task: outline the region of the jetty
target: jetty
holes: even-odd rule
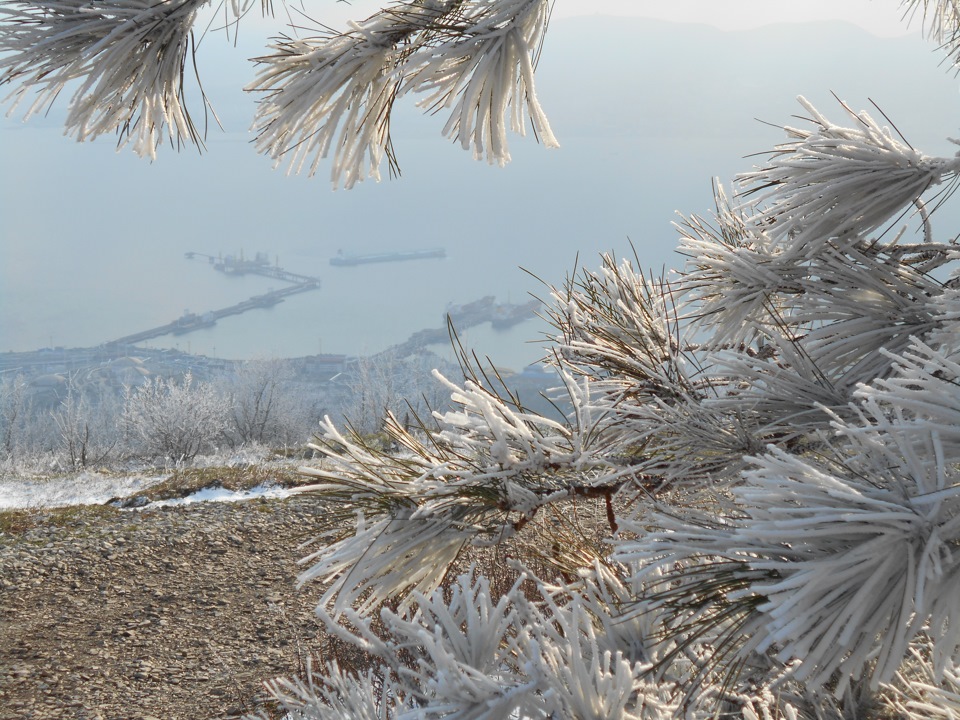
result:
[[[506,330],[514,325],[537,316],[537,310],[541,304],[539,300],[533,299],[523,304],[503,303],[497,303],[494,296],[486,296],[477,300],[463,304],[448,304],[443,315],[443,321],[452,323],[459,327],[471,327],[489,321],[495,330]]]
[[[404,357],[414,354],[426,346],[450,343],[452,331],[461,331],[489,322],[494,330],[501,331],[538,316],[537,310],[541,305],[540,301],[534,299],[522,304],[498,303],[493,295],[463,304],[448,304],[443,315],[444,327],[423,329],[412,334],[407,340],[384,351],[379,354],[389,354],[399,357]]]
[[[242,255],[238,258],[234,256],[216,257],[194,252],[187,252],[184,257],[191,259],[198,257],[207,258],[217,271],[230,275],[256,274],[291,283],[288,287],[253,296],[236,304],[198,314],[187,311],[180,317],[168,323],[110,341],[106,345],[132,345],[166,335],[181,335],[212,326],[222,318],[262,308],[269,308],[283,301],[288,296],[320,288],[319,278],[289,272],[275,265],[271,265],[265,253],[257,253],[255,260],[245,260]]]

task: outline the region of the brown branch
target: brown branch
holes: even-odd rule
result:
[[[573,485],[568,488],[566,494],[567,499],[578,497],[593,499],[603,498],[605,503],[607,520],[612,533],[616,533],[619,528],[613,503],[613,496],[624,486],[625,481],[603,485],[594,486],[588,485]],[[541,506],[537,506],[530,511],[522,514],[520,518],[511,524],[514,531],[519,532],[534,519]],[[645,476],[639,480],[644,488],[653,492],[661,486],[663,480],[650,476]],[[512,510],[508,503],[501,501],[498,505],[498,509],[508,513]]]
[[[615,513],[612,502],[612,493],[607,493],[605,496],[605,501],[607,520],[613,534],[617,532],[619,527],[617,522]]]

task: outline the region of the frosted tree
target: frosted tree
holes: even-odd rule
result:
[[[120,422],[134,455],[150,458],[165,458],[175,463],[193,460],[199,453],[211,450],[228,426],[228,404],[224,396],[220,395],[210,383],[198,382],[188,373],[181,380],[158,377],[135,388],[126,388]]]
[[[4,459],[14,459],[21,448],[25,419],[29,413],[29,401],[27,397],[27,382],[21,374],[7,375],[0,379],[0,448]]]
[[[397,353],[395,347],[374,355],[357,358],[346,370],[342,381],[349,392],[340,405],[339,410],[344,422],[359,434],[371,435],[379,432],[387,412],[408,420],[414,416],[425,413],[444,404],[446,399],[447,389],[435,379],[432,373],[443,360],[435,354],[425,351],[403,356]]]
[[[294,369],[289,361],[275,359],[253,359],[238,365],[232,373],[226,374],[215,383],[215,390],[224,400],[228,409],[228,435],[234,444],[261,444],[300,445],[308,435],[313,422],[307,422],[305,409],[299,399],[294,383]]]
[[[115,397],[109,396],[97,383],[85,382],[75,373],[66,379],[66,388],[57,406],[51,413],[56,429],[58,454],[67,467],[76,470],[101,464],[108,459],[118,441],[118,428],[119,404]]]

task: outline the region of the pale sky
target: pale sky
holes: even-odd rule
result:
[[[726,30],[745,29],[781,22],[803,22],[819,20],[844,20],[861,26],[877,35],[898,35],[907,32],[899,0],[807,0],[800,2],[792,0],[557,0],[554,12],[556,18],[590,14],[651,17],[675,21],[700,22]],[[910,27],[919,27],[916,20]]]
[[[781,22],[804,22],[820,20],[844,20],[858,25],[878,36],[902,35],[908,32],[907,25],[902,19],[901,0],[807,0],[800,2],[793,0],[555,0],[554,17],[561,18],[588,15],[603,15],[649,17],[681,22],[700,22],[726,30],[746,29]],[[353,0],[349,3],[338,0],[326,0],[320,4],[314,3],[307,6],[318,20],[336,26],[350,19],[364,19],[385,4],[379,0]],[[909,29],[918,30],[920,18],[915,18]]]

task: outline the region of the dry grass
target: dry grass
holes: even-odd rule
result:
[[[237,467],[186,468],[174,471],[170,477],[140,493],[152,501],[182,498],[206,488],[219,487],[236,492],[249,490],[260,485],[271,484],[289,487],[307,484],[312,481],[300,474],[295,468],[282,465],[268,465],[253,464]]]

